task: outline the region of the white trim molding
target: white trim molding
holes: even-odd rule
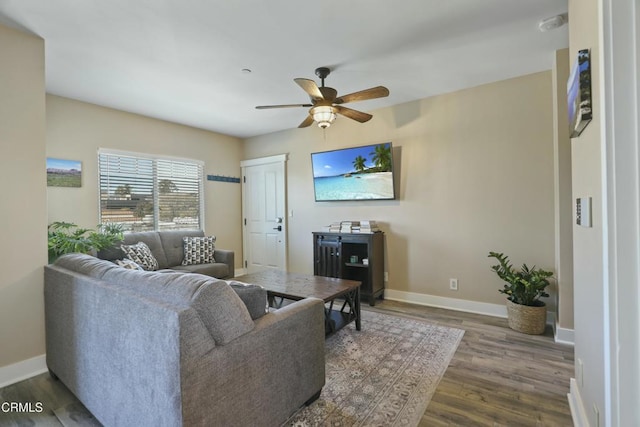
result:
[[[9,365],[0,368],[0,388],[22,381],[45,372],[48,370],[46,363],[46,355],[45,354],[28,359]]]
[[[604,369],[604,390],[598,389],[600,382],[596,380],[590,394],[599,396],[604,391],[603,426],[619,426],[638,425],[640,418],[640,406],[637,399],[640,394],[640,316],[637,309],[640,304],[640,157],[640,85],[638,81],[640,70],[640,9],[638,0],[603,0],[598,2],[600,15],[601,77],[599,82],[601,95],[602,113],[601,137],[606,153],[601,156],[607,162],[603,164],[604,209],[604,276],[603,280],[604,312],[603,326],[604,350],[604,366],[600,369]]]
[[[204,167],[206,163],[202,160],[190,158],[174,156],[135,152],[123,150],[112,149],[99,147],[96,154],[116,155],[124,157],[145,158],[143,159],[159,160],[178,161],[194,163],[198,164]]]
[[[564,344],[573,346],[575,345],[574,330],[572,329],[563,328],[559,327],[557,323],[555,325],[554,338],[555,342],[560,344]]]
[[[505,318],[507,317],[506,305],[495,304],[452,298],[436,296],[433,295],[385,289],[384,294],[385,299],[396,301],[452,310],[496,317]],[[574,331],[571,329],[561,328],[557,326],[555,313],[548,311],[547,316],[546,323],[553,326],[554,330],[554,341],[561,344],[574,345]]]
[[[243,160],[240,162],[240,166],[243,167],[260,165],[274,163],[282,163],[286,162],[288,158],[288,154],[281,154],[272,156],[253,159]]]
[[[588,418],[584,407],[582,403],[583,401],[580,395],[579,387],[575,378],[570,378],[570,391],[567,396],[573,421],[575,427],[589,427]]]
[[[421,305],[447,309],[485,315],[496,317],[506,318],[507,314],[506,305],[493,304],[460,299],[436,296],[427,294],[399,291],[391,289],[385,289],[384,294],[385,299]]]

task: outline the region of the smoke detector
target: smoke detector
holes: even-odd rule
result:
[[[544,32],[550,31],[559,28],[569,21],[568,20],[566,15],[557,15],[552,17],[541,20],[538,24],[539,31]]]

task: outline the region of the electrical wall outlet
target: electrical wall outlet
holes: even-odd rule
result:
[[[450,278],[450,280],[449,284],[450,290],[457,291],[458,289],[458,279],[456,278]]]
[[[388,272],[384,272],[384,282],[388,282]]]

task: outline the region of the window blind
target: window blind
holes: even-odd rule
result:
[[[147,158],[136,155],[118,154],[99,152],[100,219],[101,223],[120,223],[126,231],[136,231],[201,229],[203,213],[202,184],[203,168],[201,162],[158,158]]]

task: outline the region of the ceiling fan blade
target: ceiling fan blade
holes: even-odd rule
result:
[[[308,115],[305,119],[298,127],[298,128],[302,128],[310,126],[314,121],[313,117],[310,115]]]
[[[310,104],[286,104],[284,105],[273,105],[257,106],[254,108],[259,109],[265,109],[284,108],[307,107],[311,107],[314,105]]]
[[[297,78],[293,80],[310,96],[312,100],[320,100],[324,99],[323,95],[317,85],[313,80],[301,78]]]
[[[334,100],[335,104],[340,104],[379,98],[389,96],[389,91],[386,87],[382,86],[378,86],[372,88],[349,94],[342,96]]]
[[[370,114],[351,109],[346,107],[338,106],[334,106],[336,112],[344,116],[362,123],[369,121],[373,116]]]

